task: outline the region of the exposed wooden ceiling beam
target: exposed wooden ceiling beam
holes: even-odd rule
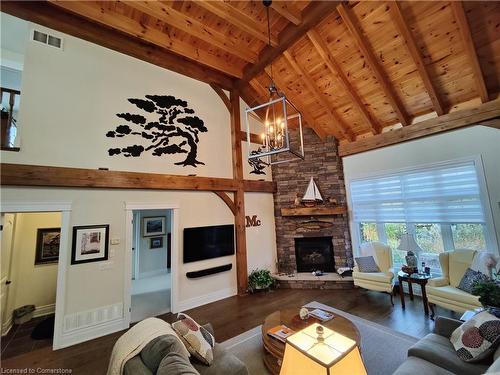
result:
[[[260,53],[258,62],[255,64],[250,64],[245,67],[242,79],[244,82],[248,82],[264,70],[264,69],[301,38],[311,29],[334,11],[336,6],[341,1],[313,1],[302,11],[302,23],[299,25],[290,24],[281,31],[279,35],[279,45],[275,47],[266,46]]]
[[[333,75],[336,76],[340,84],[347,93],[353,104],[368,126],[371,130],[373,134],[377,134],[381,132],[381,127],[371,116],[362,101],[337,62],[330,53],[326,43],[314,29],[309,31],[307,35],[316,49],[325,64]]]
[[[489,100],[489,96],[480,64],[472,38],[471,32],[463,6],[462,1],[451,1],[451,6],[454,12],[458,27],[463,41],[466,54],[471,64],[477,92],[483,103],[487,102]]]
[[[369,46],[367,41],[350,10],[346,4],[342,3],[337,8],[337,9],[348,30],[355,40],[358,46],[376,77],[384,92],[384,93],[396,114],[400,122],[405,126],[410,124],[409,117],[402,103],[398,97],[391,83],[379,62]]]
[[[172,175],[166,174],[99,170],[91,169],[58,167],[0,163],[0,186],[30,186],[84,188],[129,189],[181,190],[214,191],[238,191],[242,183],[244,191],[251,192],[264,192],[273,193],[276,189],[275,183],[268,181],[261,181],[237,180],[229,178],[220,178]]]
[[[157,1],[142,1],[123,1],[126,5],[160,20],[165,23],[204,41],[226,52],[234,55],[248,62],[253,63],[257,60],[257,54],[245,46],[239,46],[231,36],[218,31],[183,13],[174,9],[167,4]]]
[[[297,74],[298,74],[319,103],[323,106],[334,121],[334,125],[333,127],[337,138],[341,139],[345,138],[350,141],[354,141],[355,136],[350,128],[344,123],[330,103],[325,97],[324,95],[313,81],[311,77],[299,64],[289,51],[285,51],[284,56]]]
[[[396,1],[390,3],[391,9],[392,17],[401,35],[416,66],[422,80],[433,105],[434,110],[439,116],[444,114],[446,112],[444,106],[430,77],[422,56],[411,32],[408,27],[400,6]]]
[[[256,38],[268,44],[268,34],[265,25],[257,22],[251,17],[242,11],[232,6],[229,2],[221,1],[196,1],[195,4],[216,15]],[[278,38],[272,34],[271,37],[271,44],[275,46],[278,45]]]
[[[230,75],[237,77],[241,77],[241,72],[239,68],[232,65],[223,59],[215,55],[176,38],[172,38],[168,34],[117,12],[111,12],[101,4],[84,1],[74,1],[48,0],[53,4],[66,10],[113,28],[170,50],[176,53]]]
[[[456,129],[476,124],[481,125],[482,121],[498,118],[500,117],[500,98],[480,105],[474,108],[454,112],[431,119],[420,122],[401,128],[350,143],[342,144],[339,147],[339,156],[346,156],[379,148],[411,140],[431,135]],[[487,122],[486,125],[491,127],[491,123]]]
[[[11,15],[73,36],[133,57],[207,83],[215,83],[225,89],[231,89],[235,83],[233,78],[219,71],[193,61],[146,41],[131,37],[127,34],[112,28],[107,27],[103,29],[103,25],[91,21],[76,15],[67,12],[44,1],[1,1],[1,11]]]
[[[327,135],[326,131],[318,124],[313,115],[306,107],[301,107],[294,101],[294,97],[290,93],[285,81],[284,82],[279,75],[274,77],[274,81],[278,90],[284,94],[291,103],[300,111],[302,118],[302,124],[309,127],[313,129],[318,136],[323,140]],[[266,72],[268,72],[270,68],[266,68]]]
[[[300,10],[295,7],[292,3],[284,1],[273,1],[271,4],[271,8],[275,10],[279,14],[286,19],[296,25],[300,25],[302,21],[302,16]]]

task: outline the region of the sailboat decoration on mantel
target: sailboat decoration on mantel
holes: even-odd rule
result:
[[[312,176],[311,178],[305,193],[302,199],[302,203],[307,207],[314,207],[317,203],[321,203],[323,202],[323,198]]]

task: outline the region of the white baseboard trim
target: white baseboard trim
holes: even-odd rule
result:
[[[39,317],[47,315],[54,314],[55,312],[55,304],[56,303],[42,306],[38,306],[36,307],[34,312],[33,313],[33,317]]]
[[[7,321],[2,324],[1,329],[1,336],[4,336],[8,334],[13,325],[13,321],[12,314]]]
[[[144,272],[140,272],[138,275],[138,279],[142,279],[147,278],[164,275],[166,275],[169,273],[167,269],[165,268],[166,269],[162,269]]]
[[[116,320],[107,322],[90,327],[75,330],[70,333],[63,334],[60,338],[58,346],[53,348],[55,350],[61,349],[67,347],[81,343],[87,341],[123,330],[129,328],[125,323],[124,317]]]
[[[187,310],[216,301],[233,296],[237,294],[236,288],[226,288],[211,293],[205,294],[201,296],[191,298],[181,301],[179,301],[178,306],[178,311],[183,311]]]

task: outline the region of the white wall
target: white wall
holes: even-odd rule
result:
[[[482,126],[475,126],[463,129],[432,136],[354,155],[343,158],[344,173],[346,182],[354,178],[373,173],[381,172],[456,159],[481,155],[485,174],[490,206],[493,217],[493,223],[494,229],[492,234],[493,240],[499,241],[500,235],[500,130]],[[358,239],[352,235],[354,251],[359,249]],[[351,221],[351,234],[355,233]]]
[[[167,235],[170,231],[170,212],[167,210],[139,210],[137,217],[140,224],[139,226],[140,230],[138,234],[139,247],[135,250],[139,252],[139,278],[146,277],[163,272],[167,272]],[[157,216],[161,216],[165,217],[165,235],[150,237],[143,237],[143,219],[146,217],[155,217]],[[155,238],[158,237],[163,237],[163,247],[152,249],[150,247],[150,242],[151,238]]]
[[[229,113],[219,97],[208,85],[64,34],[50,31],[64,39],[64,50],[60,51],[30,42],[27,47],[24,68],[21,110],[21,151],[17,153],[1,152],[2,162],[11,163],[90,168],[106,167],[116,170],[120,170],[232,178],[232,168]],[[2,187],[2,203],[23,202],[71,202],[70,226],[101,224],[110,224],[110,239],[119,239],[119,244],[110,245],[110,261],[70,265],[70,260],[64,265],[66,272],[66,283],[63,333],[67,334],[71,343],[87,339],[120,328],[119,324],[104,326],[123,319],[125,279],[130,270],[126,268],[125,229],[126,223],[125,202],[167,202],[179,205],[179,248],[182,252],[182,228],[234,223],[234,217],[223,201],[211,192],[195,192],[131,190]],[[184,155],[155,157],[150,155],[137,157],[108,156],[108,148],[126,144],[127,137],[120,139],[105,137],[106,132],[123,123],[115,114],[134,111],[136,107],[127,102],[127,98],[138,98],[147,94],[172,95],[188,101],[189,105],[204,122],[209,132],[201,133],[197,159],[205,163],[197,168],[177,166],[173,163],[182,160]],[[178,275],[179,305],[180,310],[185,309],[236,294],[235,256],[231,256],[184,264],[179,253]],[[272,267],[276,253],[272,194],[248,193],[246,205],[247,215],[258,214],[263,223],[262,227],[249,229],[247,235],[249,269],[259,266]],[[195,280],[185,278],[186,272],[227,264],[234,264],[231,271]],[[71,251],[71,234],[62,251]],[[94,321],[95,317],[105,317],[100,322]],[[244,177],[261,178],[249,175],[247,170]],[[266,179],[271,179],[269,171]]]
[[[15,226],[11,244],[7,243],[7,237],[2,244],[2,248],[11,249],[11,260],[10,278],[12,282],[9,287],[8,300],[2,325],[8,320],[14,309],[26,305],[35,305],[41,315],[53,312],[55,307],[57,275],[57,263],[35,265],[35,260],[37,237],[37,229],[42,228],[57,228],[61,226],[61,213],[18,213],[13,219]],[[9,221],[13,215],[5,215]]]

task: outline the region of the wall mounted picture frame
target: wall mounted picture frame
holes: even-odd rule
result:
[[[38,265],[54,263],[58,263],[59,256],[60,240],[61,228],[37,228],[37,238],[35,254],[35,265]]]
[[[163,237],[154,237],[150,238],[150,249],[154,249],[163,248]]]
[[[159,216],[155,217],[143,217],[143,237],[148,237],[164,235],[165,231],[166,216]]]
[[[71,263],[72,265],[77,264],[100,261],[107,260],[108,258],[109,236],[109,225],[73,226],[72,250]]]

